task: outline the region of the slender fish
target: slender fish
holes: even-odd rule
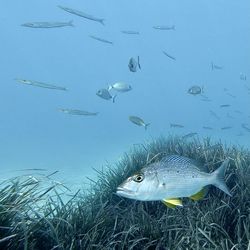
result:
[[[161,30],[175,30],[175,25],[170,26],[164,25],[160,25],[156,26],[153,26],[154,29]]]
[[[98,18],[91,15],[85,13],[81,11],[74,9],[62,6],[59,5],[58,7],[67,12],[81,17],[94,21],[101,23],[103,26],[104,24],[104,19],[102,18]]]
[[[164,55],[165,55],[169,58],[173,60],[176,60],[176,58],[167,53],[168,52],[162,51]]]
[[[102,38],[96,36],[90,35],[89,37],[95,40],[105,43],[109,44],[113,44],[113,42]]]
[[[248,132],[250,132],[250,128],[245,124],[243,124],[240,126]]]
[[[182,135],[182,139],[185,139],[193,137],[197,135],[199,133],[193,132],[187,134],[183,136]]]
[[[184,128],[184,126],[180,124],[178,124],[170,123],[170,127],[173,128]]]
[[[125,30],[120,31],[124,34],[133,35],[138,35],[141,34],[137,31],[127,30]]]
[[[82,110],[70,109],[60,109],[58,110],[66,114],[74,115],[78,115],[91,116],[95,116],[99,113],[97,112],[90,112]]]
[[[30,22],[22,24],[21,26],[33,28],[56,28],[68,26],[74,27],[73,22],[72,20],[68,22]]]
[[[32,80],[20,79],[14,79],[20,83],[28,85],[30,85],[43,88],[58,90],[62,90],[65,91],[68,90],[64,87],[62,87],[54,85],[41,82]]]

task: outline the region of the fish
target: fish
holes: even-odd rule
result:
[[[123,30],[121,31],[123,34],[134,35],[138,35],[141,34],[137,31],[129,30]]]
[[[193,85],[193,86],[189,88],[187,92],[190,94],[195,95],[197,95],[203,93],[203,86],[201,89],[201,87],[197,85]]]
[[[226,93],[227,95],[233,98],[236,98],[236,96],[230,93]]]
[[[91,116],[95,116],[100,112],[90,112],[82,110],[70,109],[60,109],[58,110],[66,114],[74,115],[78,115]]]
[[[183,206],[181,198],[187,197],[196,201],[204,198],[207,193],[209,185],[213,185],[228,195],[232,196],[225,182],[224,175],[230,160],[226,159],[222,162],[221,166],[211,173],[208,173],[207,165],[201,165],[192,159],[183,156],[175,155],[170,155],[157,162],[149,164],[128,178],[116,188],[116,195],[134,200],[147,201],[161,201],[166,205],[172,208],[178,206],[182,207]]]
[[[227,118],[234,119],[234,117],[229,113],[227,113]]]
[[[145,129],[146,131],[147,129],[147,127],[151,124],[149,123],[145,123],[140,117],[136,116],[129,116],[129,120],[133,123],[139,126],[143,126]]]
[[[130,58],[129,62],[128,67],[131,72],[136,72],[137,70],[137,65],[139,69],[141,69],[139,57],[138,55],[137,60],[132,57],[133,58]]]
[[[241,124],[241,127],[247,131],[248,132],[250,132],[250,128],[245,124],[243,124],[245,123]]]
[[[91,15],[85,13],[81,11],[67,7],[59,5],[58,6],[59,8],[67,12],[81,17],[94,21],[101,23],[102,25],[106,25],[104,23],[104,19],[102,18],[98,18]]]
[[[50,84],[37,81],[24,79],[15,79],[17,82],[28,85],[44,88],[50,89],[59,90],[67,91],[67,88],[54,85]]]
[[[223,104],[219,106],[222,108],[227,107],[229,107],[232,105],[228,104]]]
[[[221,66],[219,66],[215,64],[212,62],[211,61],[211,66],[212,70],[221,70],[224,68]]]
[[[170,127],[177,128],[184,128],[184,126],[180,124],[178,124],[170,123]]]
[[[240,114],[244,114],[239,110],[235,110],[234,112]]]
[[[214,112],[215,111],[210,110],[210,114],[215,118],[218,120],[221,118]]]
[[[95,40],[105,43],[113,45],[113,42],[99,37],[91,35],[89,35],[89,37]]]
[[[131,85],[121,82],[117,82],[112,85],[109,85],[108,90],[109,91],[113,89],[114,90],[120,92],[127,92],[131,90],[132,90],[132,89]]]
[[[162,51],[164,55],[165,55],[169,58],[173,60],[176,60],[176,58],[167,53],[168,52]]]
[[[56,28],[69,26],[74,27],[73,22],[72,20],[68,22],[30,22],[22,24],[21,26],[32,28]]]
[[[175,30],[175,25],[167,26],[169,25],[156,25],[158,26],[153,26],[153,29],[162,30]]]
[[[192,132],[190,133],[189,133],[185,135],[182,136],[182,139],[185,139],[193,137],[198,134],[196,132]]]
[[[240,80],[246,81],[247,79],[246,75],[245,75],[242,73],[240,73]]]
[[[232,128],[232,126],[224,126],[226,127],[221,127],[221,130],[227,130]]]
[[[208,130],[213,130],[213,128],[208,126],[204,126],[201,128]]]
[[[109,91],[109,90],[102,88],[104,89],[99,89],[96,93],[96,95],[103,99],[108,100],[112,99],[113,104],[115,101],[116,95],[112,96]]]

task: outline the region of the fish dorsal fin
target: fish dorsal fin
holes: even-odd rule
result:
[[[161,160],[161,162],[166,162],[164,163],[171,162],[172,162],[184,164],[194,164],[195,162],[195,161],[189,158],[183,156],[175,155],[168,155],[170,156],[163,157]]]
[[[163,203],[170,208],[175,208],[177,206],[183,206],[182,203],[182,201],[180,199],[176,198],[172,198],[170,199],[166,199],[162,200]]]
[[[195,168],[200,171],[207,172],[208,172],[208,170],[205,166],[200,164],[200,163],[193,159],[188,158],[188,157],[176,155],[168,155],[170,156],[163,157],[160,162],[163,163],[164,163],[165,167],[172,168],[170,167],[176,166],[174,167],[178,167],[181,169],[185,169],[190,167]]]
[[[198,192],[191,196],[189,198],[195,201],[197,201],[203,199],[206,195],[208,191],[208,187],[205,187],[203,188]]]

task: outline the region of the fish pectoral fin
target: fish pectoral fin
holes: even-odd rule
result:
[[[202,188],[200,191],[189,197],[191,199],[195,201],[197,201],[203,199],[206,195],[208,191],[208,188]]]
[[[163,204],[169,207],[170,208],[175,208],[177,206],[183,206],[182,203],[181,199],[175,198],[171,198],[173,199],[166,199],[162,200]]]

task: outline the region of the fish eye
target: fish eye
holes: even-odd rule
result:
[[[143,181],[144,177],[144,175],[142,174],[138,174],[134,176],[133,175],[133,179],[135,182],[139,182]]]

